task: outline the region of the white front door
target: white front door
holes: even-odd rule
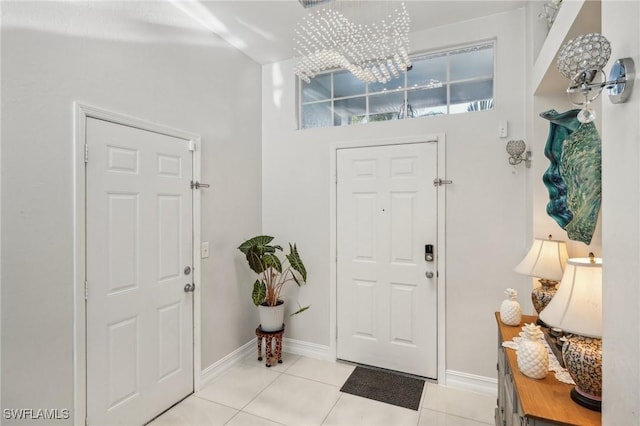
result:
[[[437,175],[437,142],[341,149],[337,150],[337,354],[340,359],[437,379],[437,257],[431,262],[425,261],[425,245],[437,245],[437,189],[432,182]],[[428,279],[426,273],[434,274]]]
[[[184,269],[192,266],[192,153],[187,140],[93,118],[86,118],[86,141],[88,148],[88,161],[86,167],[87,303],[87,415],[89,424],[128,425],[142,425],[193,391],[193,292],[185,292],[185,284],[193,282],[191,272]]]

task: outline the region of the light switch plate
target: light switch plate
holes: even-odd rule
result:
[[[506,120],[500,120],[499,123],[499,129],[498,134],[500,138],[504,138],[508,137],[508,121]]]
[[[209,243],[207,242],[202,242],[201,247],[201,258],[208,258],[209,256]]]

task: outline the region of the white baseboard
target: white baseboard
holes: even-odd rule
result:
[[[293,354],[312,358],[331,361],[336,361],[330,355],[330,351],[328,346],[287,338],[283,338],[283,351]]]
[[[497,379],[461,372],[449,370],[446,370],[446,376],[445,380],[446,386],[460,389],[488,395],[497,396]]]
[[[210,382],[225,372],[234,365],[240,362],[245,358],[249,356],[250,353],[256,351],[256,342],[254,338],[228,355],[201,371],[200,388],[205,387]]]

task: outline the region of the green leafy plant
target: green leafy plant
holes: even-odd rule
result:
[[[289,254],[285,254],[285,259],[281,260],[278,256],[278,252],[283,252],[283,248],[278,245],[272,245],[273,237],[264,235],[258,235],[242,243],[238,248],[245,256],[250,268],[262,277],[254,282],[252,294],[252,298],[255,305],[277,306],[280,297],[280,293],[287,282],[294,282],[299,286],[305,285],[307,277],[307,272],[296,246],[289,243]],[[306,306],[293,313],[293,315],[307,310],[310,306]]]

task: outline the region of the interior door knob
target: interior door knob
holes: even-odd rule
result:
[[[190,292],[194,292],[195,288],[195,284],[193,283],[188,283],[184,285],[184,290],[186,293]]]

